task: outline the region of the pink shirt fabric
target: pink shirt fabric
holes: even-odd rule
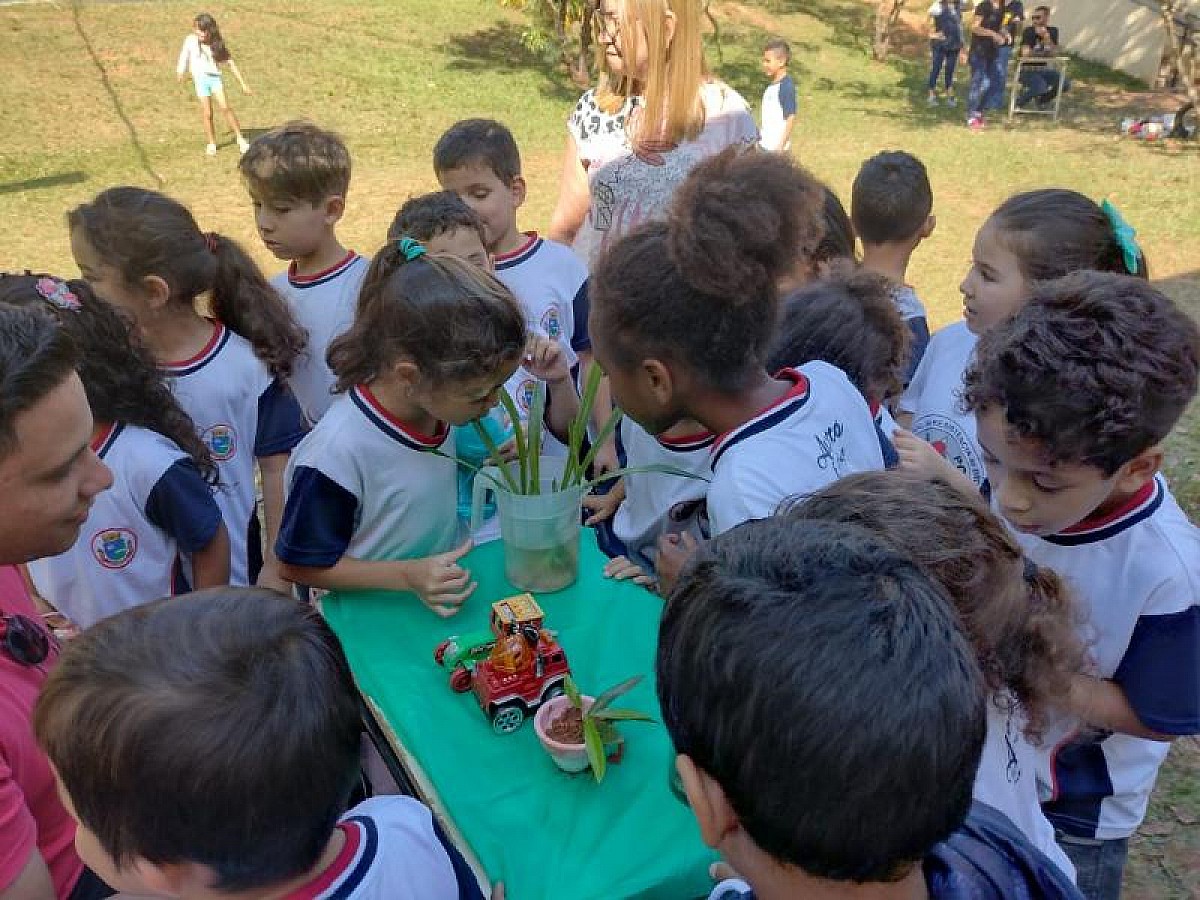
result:
[[[32,729],[32,712],[41,686],[46,677],[45,668],[57,658],[56,652],[40,667],[22,666],[0,648],[0,891],[10,887],[27,864],[34,850],[40,851],[48,866],[58,898],[67,898],[82,874],[83,865],[74,849],[75,824],[59,800],[49,762],[36,743]],[[14,566],[0,566],[0,615],[23,615],[40,623],[41,618],[31,599],[20,571]]]

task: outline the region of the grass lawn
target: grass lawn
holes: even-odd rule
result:
[[[780,33],[791,42],[802,100],[794,153],[845,198],[860,161],[881,149],[906,149],[922,157],[931,172],[939,228],[915,256],[910,276],[938,326],[959,316],[958,283],[966,269],[975,231],[1000,200],[1017,190],[1054,184],[1113,199],[1138,230],[1156,281],[1200,316],[1200,147],[1141,144],[1117,138],[1117,122],[1126,114],[1172,108],[1125,79],[1094,66],[1078,65],[1062,123],[1023,120],[973,135],[962,126],[963,111],[925,107],[925,45],[911,30],[900,35],[893,60],[880,66],[867,61],[869,5],[859,0],[715,0],[723,35],[723,57],[716,70],[756,105],[764,85],[756,63],[766,33]],[[519,139],[531,192],[524,218],[528,228],[544,225],[555,200],[565,119],[580,90],[521,47],[521,18],[488,0],[215,0],[209,5],[255,94],[245,98],[230,84],[234,105],[249,135],[292,117],[308,117],[343,133],[355,157],[355,174],[342,236],[363,253],[376,249],[397,206],[409,195],[436,187],[430,163],[431,146],[442,129],[460,117],[484,115],[508,122]],[[174,61],[197,7],[194,2],[60,2],[0,7],[0,102],[6,134],[0,152],[0,265],[74,274],[64,223],[65,210],[111,184],[130,183],[162,188],[189,203],[203,228],[244,241],[270,273],[281,268],[257,243],[248,200],[236,175],[236,149],[226,134],[218,158],[207,159],[192,84],[174,82]],[[1200,744],[1190,739],[1175,746],[1129,868],[1127,898],[1188,898],[1200,878]],[[1195,516],[1200,509],[1200,411],[1195,407],[1169,445],[1169,472],[1177,493]]]

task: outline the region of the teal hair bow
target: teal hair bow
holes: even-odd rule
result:
[[[1123,217],[1117,208],[1107,199],[1101,203],[1101,208],[1110,222],[1116,240],[1122,251],[1124,264],[1128,273],[1136,275],[1139,270],[1142,257],[1141,250],[1136,240],[1136,231]]]
[[[406,237],[398,240],[398,246],[405,258],[406,262],[411,262],[426,254],[426,248],[418,241],[410,237]]]

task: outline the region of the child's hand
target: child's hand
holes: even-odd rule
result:
[[[927,477],[951,477],[957,474],[957,469],[939,453],[934,446],[912,433],[898,427],[893,433],[893,443],[900,458],[900,468]]]
[[[660,537],[658,543],[658,555],[656,563],[660,592],[665,596],[669,593],[686,563],[699,547],[699,543],[691,534],[667,534]]]
[[[452,551],[409,562],[405,588],[417,594],[421,601],[434,613],[444,618],[455,616],[463,603],[477,588],[477,582],[473,582],[469,571],[457,563],[473,547],[472,541],[468,538],[464,543]]]
[[[598,477],[603,474],[616,471],[620,464],[614,438],[610,438],[598,448],[593,458],[593,469],[594,477]]]
[[[264,562],[255,583],[257,587],[274,590],[287,595],[291,594],[292,587],[291,583],[284,579],[279,570],[279,564],[272,553]]]
[[[615,580],[631,580],[636,584],[652,589],[655,585],[655,578],[639,566],[625,557],[621,556],[609,560],[606,564],[603,571],[605,577]]]
[[[517,458],[517,447],[515,437],[511,437],[497,448],[498,454],[502,462],[511,462]],[[495,461],[489,460],[489,464]]]
[[[593,526],[612,518],[623,501],[625,496],[623,479],[616,482],[609,491],[602,493],[590,493],[584,496],[582,506],[592,514],[585,520],[585,525]]]
[[[550,384],[556,384],[570,378],[571,374],[563,348],[557,340],[534,334],[528,340],[522,362],[526,370],[533,376]]]

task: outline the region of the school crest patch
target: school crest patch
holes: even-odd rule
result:
[[[209,448],[214,460],[221,462],[227,461],[235,456],[237,451],[236,433],[232,426],[221,424],[216,424],[202,432],[201,439]]]
[[[126,568],[133,560],[137,551],[137,537],[131,530],[123,528],[111,528],[100,531],[92,538],[91,546],[94,557],[100,565],[107,569],[116,570]]]
[[[978,452],[975,443],[958,422],[948,417],[940,415],[923,415],[914,424],[913,433],[930,443],[938,452],[976,485],[982,485],[986,477],[986,470]]]

